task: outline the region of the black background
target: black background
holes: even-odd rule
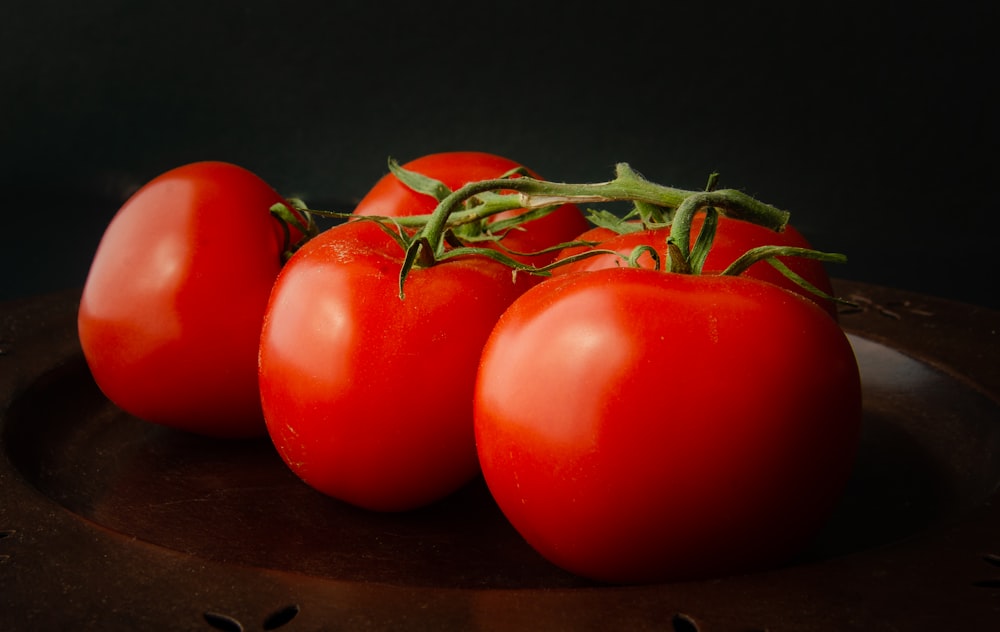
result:
[[[991,287],[997,134],[992,97],[994,10],[989,2],[951,2],[929,9],[905,3],[630,3],[520,3],[234,2],[215,0],[54,2],[7,0],[0,5],[0,189],[6,197],[0,246],[4,274],[0,300],[81,286],[103,228],[129,192],[159,173],[190,161],[225,159],[255,171],[283,194],[303,196],[312,206],[351,206],[385,171],[388,156],[404,161],[434,151],[475,148],[519,160],[553,181],[599,181],[612,177],[614,163],[624,161],[657,183],[700,189],[711,171],[721,172],[721,186],[735,187],[792,212],[792,222],[820,249],[845,252],[851,261],[831,268],[831,274],[1000,308]]]

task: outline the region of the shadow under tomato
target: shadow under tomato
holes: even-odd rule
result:
[[[480,478],[445,500],[414,512],[382,514],[363,510],[322,495],[305,485],[285,466],[267,439],[232,441],[212,439],[161,428],[132,418],[107,401],[96,387],[81,357],[46,373],[11,403],[4,424],[3,444],[10,460],[31,484],[70,511],[121,534],[198,557],[245,566],[297,572],[319,577],[419,587],[484,588],[570,588],[596,585],[550,565],[521,539],[498,509]],[[960,382],[881,345],[854,338],[865,385],[864,431],[856,466],[842,501],[823,533],[798,562],[814,562],[886,544],[957,518],[984,502],[1000,480],[1000,430],[995,429],[996,404]]]

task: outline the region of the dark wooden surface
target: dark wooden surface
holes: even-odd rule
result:
[[[159,429],[121,413],[97,392],[80,355],[73,324],[78,293],[70,291],[0,304],[0,612],[4,630],[84,629],[137,630],[287,629],[292,630],[503,630],[602,629],[730,631],[793,629],[803,631],[895,629],[990,630],[1000,622],[1000,496],[1000,372],[997,365],[999,311],[873,285],[838,281],[837,291],[860,306],[840,317],[853,338],[865,388],[865,433],[855,473],[840,509],[812,548],[796,563],[757,574],[698,582],[618,587],[595,585],[554,569],[531,551],[506,524],[478,481],[437,506],[402,516],[373,515],[314,494],[285,470],[267,442],[219,442]]]

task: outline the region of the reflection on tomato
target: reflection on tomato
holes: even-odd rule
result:
[[[853,351],[840,327],[810,300],[759,280],[716,275],[696,276],[622,268],[557,275],[526,292],[504,313],[485,346],[474,394],[475,431],[482,472],[499,507],[528,543],[555,564],[586,577],[609,582],[644,582],[703,578],[775,566],[801,551],[827,520],[846,483],[857,447],[861,417],[860,379]]]
[[[380,511],[399,511],[420,507],[444,497],[468,482],[479,471],[472,426],[472,389],[482,346],[499,316],[528,286],[524,274],[514,279],[508,267],[483,257],[458,258],[409,272],[404,301],[397,294],[403,250],[373,222],[349,222],[328,230],[311,240],[290,259],[276,282],[267,312],[261,341],[259,370],[261,398],[270,435],[282,458],[301,479],[321,492],[359,506]]]
[[[272,286],[282,264],[285,236],[280,222],[270,214],[270,207],[285,200],[266,183],[248,170],[223,162],[200,162],[179,167],[156,177],[133,195],[115,215],[100,242],[83,289],[78,318],[79,337],[86,360],[99,387],[119,407],[143,420],[201,434],[228,437],[256,436],[265,434],[256,380],[257,349],[265,306]]]

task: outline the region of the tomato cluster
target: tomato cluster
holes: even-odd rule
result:
[[[574,199],[606,199],[619,183],[578,188],[550,183],[516,162],[479,151],[432,154],[390,169],[342,223],[318,232],[304,206],[285,200],[254,174],[226,163],[195,163],[165,173],[142,188],[119,211],[101,241],[81,297],[79,338],[95,380],[112,402],[141,419],[183,430],[222,437],[268,435],[283,460],[305,483],[334,498],[375,511],[405,511],[435,502],[482,475],[499,508],[529,544],[555,564],[591,579],[623,583],[695,578],[758,569],[787,561],[809,543],[837,503],[852,466],[862,420],[860,379],[852,348],[838,324],[831,285],[819,257],[786,255],[815,252],[774,208],[778,231],[749,220],[759,204],[725,192],[700,195],[640,185],[636,209],[660,199],[677,224],[643,217],[615,229],[592,227]],[[748,249],[761,254],[732,273]]]

